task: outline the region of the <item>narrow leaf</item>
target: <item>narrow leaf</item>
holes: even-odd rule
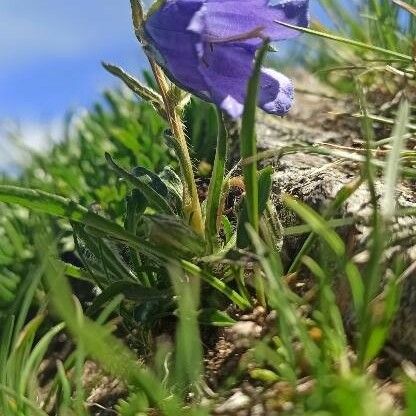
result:
[[[243,165],[243,171],[246,193],[247,206],[249,221],[254,230],[258,233],[259,225],[259,202],[258,198],[259,192],[258,187],[257,168],[257,164],[255,160],[257,153],[257,147],[255,131],[255,119],[256,115],[258,91],[259,87],[261,66],[268,50],[269,42],[265,41],[263,45],[259,50],[257,55],[253,73],[248,83],[247,93],[242,121],[240,140],[240,146],[241,160],[249,158],[254,160]]]
[[[345,253],[345,246],[342,240],[336,232],[328,225],[324,219],[315,212],[312,208],[301,202],[296,200],[288,195],[286,195],[282,198],[285,205],[292,210],[304,221],[309,224],[314,232],[324,239],[324,240],[337,256],[343,256]]]
[[[227,152],[227,131],[225,127],[224,121],[219,109],[217,109],[218,131],[216,151],[214,165],[209,187],[206,208],[205,231],[206,238],[208,245],[209,253],[213,253],[217,244],[218,224],[221,219],[220,205],[221,203]]]
[[[385,221],[388,221],[392,219],[395,213],[396,203],[396,188],[401,172],[401,161],[400,163],[401,153],[405,146],[405,139],[407,131],[406,127],[409,117],[409,104],[407,100],[404,100],[399,109],[396,123],[393,132],[392,149],[389,154],[385,171],[385,184],[383,200],[381,206],[382,213]]]
[[[126,86],[134,93],[154,106],[156,110],[162,117],[166,118],[164,106],[162,98],[159,93],[144,85],[134,77],[127,73],[121,68],[115,65],[108,63],[101,63],[105,69],[110,73],[118,78],[123,81]]]
[[[157,192],[147,181],[143,180],[128,172],[116,164],[109,154],[107,152],[105,156],[107,161],[110,166],[119,176],[123,178],[129,182],[135,187],[141,191],[148,201],[151,206],[155,209],[163,213],[174,215],[173,211],[164,197]]]

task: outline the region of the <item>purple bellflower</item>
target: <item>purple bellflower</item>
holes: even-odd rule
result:
[[[148,17],[144,25],[145,49],[163,68],[171,80],[184,89],[206,100],[214,103],[235,119],[242,115],[248,81],[253,69],[255,54],[265,38],[276,41],[292,38],[299,33],[294,30],[280,25],[274,21],[280,21],[304,27],[308,26],[308,0],[276,0],[272,3],[267,0],[165,0],[160,7]],[[265,112],[277,115],[283,115],[289,111],[293,100],[293,85],[289,78],[270,68],[262,67],[258,104]]]

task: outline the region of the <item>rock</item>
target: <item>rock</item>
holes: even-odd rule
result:
[[[358,179],[360,172],[360,164],[348,159],[355,142],[360,135],[357,123],[340,125],[341,121],[331,114],[335,112],[344,112],[347,104],[320,96],[318,88],[318,96],[298,94],[296,107],[285,120],[265,115],[259,115],[257,132],[259,152],[268,157],[261,161],[262,166],[272,164],[274,168],[272,197],[283,226],[288,227],[299,224],[299,220],[294,213],[288,210],[282,202],[282,194],[288,194],[302,201],[322,214],[342,187]],[[408,269],[403,278],[403,289],[399,310],[391,331],[390,342],[392,346],[412,359],[416,359],[416,267],[411,266],[416,260],[416,215],[406,215],[395,219],[390,228],[390,240],[382,261],[387,270],[392,260],[399,255]],[[350,255],[359,267],[363,267],[368,257],[366,246],[369,239],[371,229],[368,224],[372,213],[369,190],[365,184],[359,187],[337,212],[336,218],[353,218],[355,223],[337,230],[345,241]],[[403,180],[396,188],[396,202],[398,208],[416,210],[416,194],[412,183]],[[282,256],[289,265],[298,252],[306,236],[285,237]],[[350,314],[351,302],[345,281],[338,293],[338,300],[346,321],[352,321]],[[382,201],[384,190],[383,178],[378,177],[375,186],[378,202]],[[320,146],[326,154],[310,154],[311,146]],[[283,155],[283,150],[290,148],[291,152]],[[336,156],[331,155],[331,150],[338,151]],[[389,278],[386,272],[385,281]]]
[[[121,381],[108,375],[94,362],[89,360],[85,362],[83,378],[83,384],[88,396],[86,400],[86,403],[92,415],[100,415],[109,414],[111,408],[117,403],[119,399],[126,397],[128,393],[127,388]],[[106,408],[109,412],[104,412]]]
[[[220,415],[221,414],[234,414],[239,411],[249,408],[251,401],[250,397],[247,396],[240,391],[238,391],[229,398],[215,409],[214,414]]]
[[[262,327],[254,322],[250,321],[240,321],[235,324],[231,327],[229,332],[234,341],[241,339],[256,338],[260,337],[262,331]]]

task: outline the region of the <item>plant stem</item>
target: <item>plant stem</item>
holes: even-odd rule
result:
[[[204,236],[204,225],[202,217],[202,213],[195,181],[192,164],[181,117],[175,102],[173,104],[169,98],[170,85],[163,71],[152,58],[148,56],[150,65],[161,94],[165,108],[167,119],[172,131],[172,135],[177,142],[180,153],[178,156],[184,182],[183,207],[186,219],[190,225],[199,235]],[[141,29],[144,19],[143,9],[139,0],[131,0],[132,16],[135,33],[138,39],[142,44],[141,33]]]
[[[200,205],[192,166],[192,162],[189,153],[182,121],[177,109],[169,100],[168,93],[170,87],[162,70],[150,57],[149,60],[150,64],[161,93],[172,134],[179,146],[180,153],[178,156],[184,181],[184,193],[183,202],[184,212],[189,223],[194,230],[200,235],[204,236],[204,226],[202,218],[202,213]]]

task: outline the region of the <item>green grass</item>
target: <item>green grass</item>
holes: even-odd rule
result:
[[[183,178],[167,127],[164,104],[153,80],[147,74],[145,86],[117,67],[105,65],[142,99],[120,91],[106,92],[104,99],[80,119],[68,120],[65,137],[46,154],[35,154],[17,178],[3,177],[0,192],[0,413],[8,415],[87,415],[87,391],[81,380],[86,359],[94,359],[103,370],[127,384],[127,395],[115,406],[120,416],[143,415],[152,407],[167,415],[210,415],[215,398],[203,400],[209,391],[204,380],[204,335],[236,322],[230,310],[248,313],[258,303],[276,312],[273,335],[267,335],[250,349],[247,361],[217,389],[221,397],[248,376],[264,387],[277,380],[288,386],[294,407],[283,414],[319,416],[394,414],[382,406],[375,390],[378,380],[368,369],[382,352],[400,300],[402,280],[409,268],[398,253],[388,264],[379,260],[389,248],[392,219],[414,213],[397,210],[394,193],[400,180],[414,180],[416,174],[414,145],[415,107],[410,99],[416,90],[412,40],[416,34],[415,18],[409,11],[407,20],[399,16],[399,6],[383,0],[363,1],[360,10],[346,11],[338,1],[320,0],[334,22],[330,31],[315,23],[301,39],[315,50],[303,58],[304,69],[315,72],[339,97],[355,106],[355,112],[346,115],[361,123],[361,149],[330,149],[320,146],[292,146],[257,155],[255,119],[258,70],[263,57],[260,53],[250,85],[240,134],[241,166],[246,192],[236,217],[230,221],[223,209],[230,183],[227,121],[209,105],[193,98],[182,114],[196,166],[203,161],[212,166],[211,180],[203,210],[205,237],[191,229],[183,209]],[[273,154],[282,155],[295,152],[325,154],[359,163],[361,168],[352,182],[344,186],[324,211],[318,212],[287,194],[282,197],[284,206],[299,217],[299,225],[282,230],[270,199],[272,168],[259,169],[256,162]],[[339,209],[362,185],[369,188],[372,207],[366,265],[358,268],[336,226],[354,224],[354,218],[337,218]],[[67,333],[74,344],[73,349],[57,363],[44,397],[38,376],[58,334]],[[348,332],[335,293],[338,282],[345,282],[351,294],[351,309],[356,329]],[[414,415],[416,398],[415,380],[397,366],[405,391],[405,406],[394,413]],[[307,301],[291,290],[287,278],[296,273],[313,281],[314,300]],[[282,235],[304,234],[304,243],[288,265],[281,252]],[[381,177],[385,185],[383,200],[379,204],[375,183]],[[301,395],[298,391],[305,381],[311,384]],[[91,291],[89,300],[82,299],[83,290]],[[249,275],[254,278],[254,288],[246,282]],[[80,291],[76,283],[87,285]],[[383,102],[376,98],[383,92]]]

